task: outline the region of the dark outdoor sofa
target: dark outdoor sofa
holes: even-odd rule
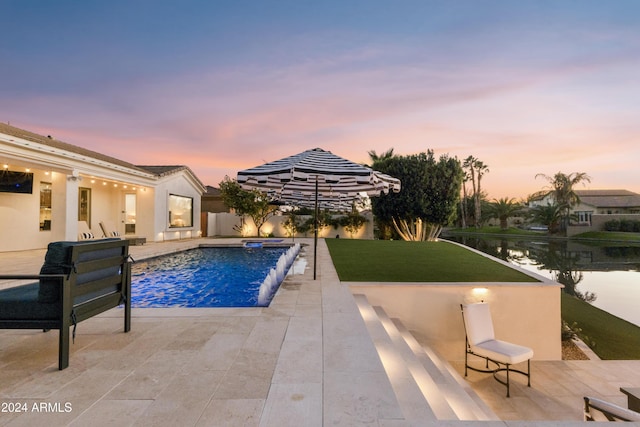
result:
[[[129,242],[125,240],[115,239],[72,242],[66,241],[50,243],[39,275],[0,275],[0,280],[39,280],[33,283],[20,285],[0,291],[0,329],[59,329],[59,370],[65,369],[69,364],[69,352],[70,330],[72,325],[74,337],[77,323],[124,303],[124,331],[129,333],[131,320],[131,264],[128,252]]]

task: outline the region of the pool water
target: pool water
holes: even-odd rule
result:
[[[275,267],[279,257],[287,251],[286,247],[267,248],[199,248],[164,256],[136,262],[132,268],[132,307],[251,307],[258,306],[258,295],[260,286],[271,269]]]

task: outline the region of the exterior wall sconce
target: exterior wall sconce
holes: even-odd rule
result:
[[[473,303],[486,302],[490,295],[490,290],[486,287],[474,287],[471,291],[467,298],[467,303]]]

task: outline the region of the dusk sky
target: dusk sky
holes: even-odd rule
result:
[[[217,186],[226,174],[235,178],[237,171],[317,147],[357,162],[368,163],[370,150],[406,155],[433,149],[436,155],[475,156],[490,167],[482,183],[490,199],[504,197],[523,198],[548,184],[535,174],[586,172],[593,180],[584,188],[640,190],[640,0],[526,1],[522,0],[412,1],[396,0],[171,1],[157,0],[131,1],[1,0],[2,32],[0,39],[0,121],[140,165],[188,165],[206,185]]]

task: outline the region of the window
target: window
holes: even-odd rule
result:
[[[91,188],[79,188],[78,199],[78,221],[86,221],[87,225],[91,228]]]
[[[40,182],[40,209],[39,222],[41,231],[47,231],[51,230],[51,211],[52,205],[51,201],[52,199],[51,186],[52,184],[48,182]]]
[[[193,198],[170,194],[168,206],[169,208],[169,227],[174,228],[193,227]]]
[[[135,234],[136,220],[136,194],[125,194],[125,234]]]
[[[583,224],[591,224],[591,217],[593,212],[591,211],[578,211],[576,212],[575,213],[577,218],[577,222]]]

